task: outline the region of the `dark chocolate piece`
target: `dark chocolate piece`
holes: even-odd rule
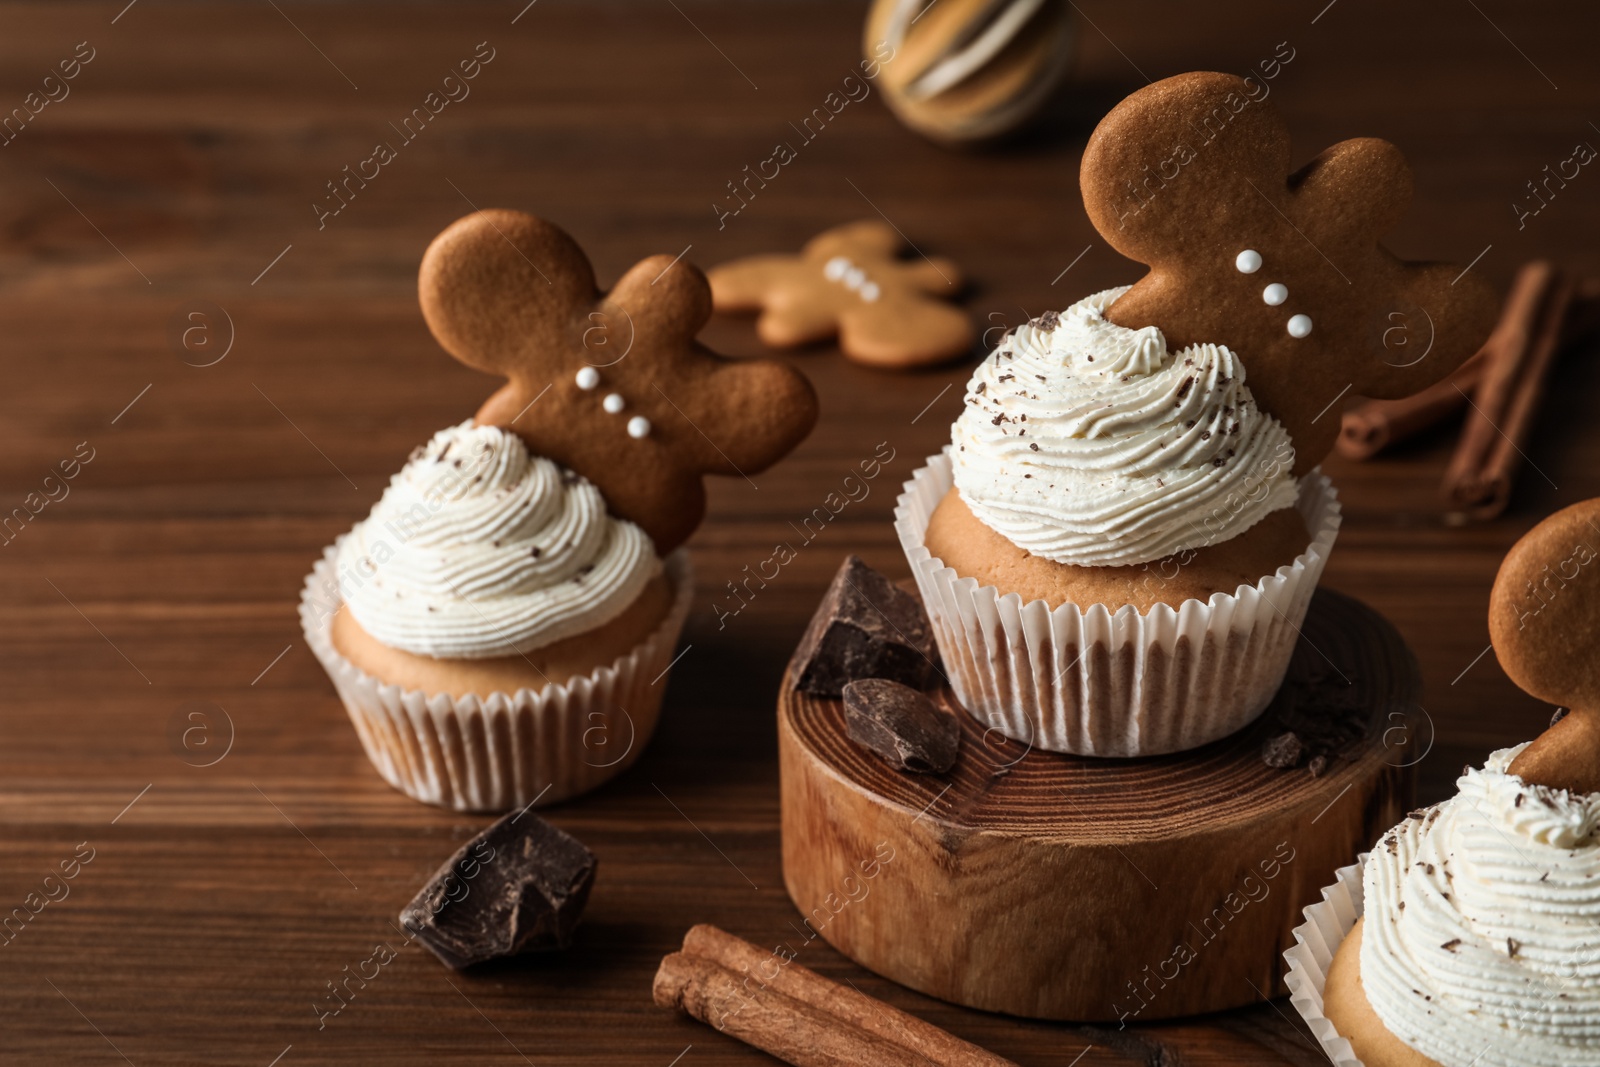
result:
[[[1321,777],[1342,763],[1359,759],[1373,744],[1380,743],[1372,708],[1363,701],[1362,689],[1332,667],[1319,661],[1305,675],[1290,674],[1275,700],[1266,720],[1267,744],[1262,751],[1264,763],[1283,770],[1303,766],[1314,777]],[[1420,710],[1407,705],[1398,705],[1394,708],[1408,728],[1403,730],[1391,726],[1383,732],[1381,742],[1387,747],[1399,748],[1410,742],[1422,724],[1416,721]],[[1287,759],[1291,747],[1285,738],[1291,735],[1300,747],[1292,762],[1275,763],[1268,746],[1277,745],[1283,750],[1276,758]],[[1402,753],[1392,753],[1392,761],[1398,762]],[[1395,723],[1395,714],[1391,713],[1385,721]]]
[[[927,688],[938,674],[932,628],[918,600],[853,555],[845,559],[818,608],[794,656],[795,689],[808,695],[838,699],[847,683],[860,678],[885,678],[920,689]]]
[[[533,951],[567,948],[584,909],[595,876],[597,861],[591,852],[577,840],[525,809],[505,816],[458,850],[400,914],[401,923],[447,965],[457,969],[488,960]]]
[[[1304,746],[1295,732],[1289,731],[1269,739],[1263,747],[1262,758],[1267,766],[1276,769],[1287,769],[1298,765],[1304,752]]]
[[[955,716],[940,709],[921,692],[897,682],[869,677],[852,681],[843,688],[844,714],[848,737],[875,753],[897,769],[920,773],[945,773],[955,764],[959,752],[960,726]]]

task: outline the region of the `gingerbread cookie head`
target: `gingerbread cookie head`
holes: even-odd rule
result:
[[[1110,112],[1093,133],[1082,160],[1081,187],[1087,212],[1100,234],[1117,250],[1151,269],[1107,311],[1109,320],[1126,327],[1159,326],[1173,350],[1196,343],[1224,344],[1241,357],[1256,401],[1289,430],[1297,453],[1296,474],[1314,467],[1334,445],[1340,427],[1335,402],[1345,394],[1387,398],[1409,395],[1444,377],[1479,348],[1494,324],[1498,300],[1486,282],[1454,265],[1402,261],[1377,243],[1404,215],[1412,192],[1410,169],[1398,149],[1383,140],[1363,138],[1338,142],[1292,174],[1289,131],[1259,83],[1224,74],[1192,73],[1158,81],[1128,97]]]
[[[419,280],[420,304],[431,331],[445,349],[469,366],[509,379],[477,412],[478,422],[514,429],[532,450],[579,473],[599,487],[614,513],[643,527],[663,555],[687,539],[705,515],[704,474],[751,476],[777,461],[805,437],[817,419],[817,396],[804,376],[778,361],[725,361],[694,340],[712,311],[708,284],[699,269],[666,255],[650,257],[631,268],[608,294],[599,291],[587,256],[565,232],[544,220],[516,211],[490,209],[460,219],[435,238],[423,258]]]
[[[1514,760],[1509,770],[1530,782],[1583,793],[1600,792],[1600,498],[1573,505],[1545,519],[1517,543],[1506,556],[1492,589],[1489,616],[1490,636],[1499,662],[1515,684],[1540,700],[1570,709],[1568,714],[1539,737]]]
[[[832,228],[809,241],[798,255],[763,255],[744,258],[714,268],[709,276],[716,311],[761,311],[756,327],[763,342],[773,347],[788,348],[838,337],[843,352],[858,363],[892,369],[906,369],[943,362],[967,353],[974,338],[973,324],[966,313],[943,302],[959,294],[963,277],[953,262],[942,258],[902,258],[907,245],[895,229],[881,220],[864,220]]]

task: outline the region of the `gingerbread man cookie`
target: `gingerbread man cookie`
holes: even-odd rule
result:
[[[1413,191],[1409,167],[1398,149],[1383,140],[1362,137],[1337,143],[1291,174],[1289,131],[1258,83],[1225,74],[1191,73],[1155,82],[1124,100],[1098,125],[1085,150],[1080,175],[1084,204],[1097,230],[1115,249],[1151,270],[1108,309],[1108,319],[1127,328],[1158,326],[1173,350],[1199,342],[1226,345],[1241,357],[1256,401],[1288,428],[1297,452],[1296,474],[1313,468],[1332,449],[1340,429],[1339,411],[1328,411],[1345,394],[1389,399],[1414,393],[1446,376],[1478,348],[1495,323],[1498,300],[1486,282],[1454,265],[1401,261],[1377,243],[1403,216]]]
[[[735,260],[715,268],[708,274],[716,311],[761,311],[756,327],[763,343],[784,349],[838,336],[841,350],[859,363],[891,369],[907,369],[946,361],[968,352],[974,338],[973,325],[967,313],[941,302],[959,293],[963,279],[956,265],[944,258],[901,259],[906,244],[891,226],[879,220],[864,220],[832,228],[809,241],[798,255],[762,255]]]
[[[667,255],[651,256],[632,267],[608,293],[599,292],[589,260],[569,235],[544,220],[512,210],[487,210],[459,219],[433,240],[422,261],[418,286],[423,314],[438,342],[464,364],[509,379],[477,412],[477,421],[516,430],[532,451],[572,469],[599,487],[614,514],[642,526],[663,555],[687,539],[705,515],[704,474],[751,475],[779,460],[807,435],[817,419],[817,398],[805,376],[778,361],[726,361],[694,340],[712,312],[706,277],[696,268]]]
[[[1567,507],[1542,521],[1510,550],[1501,566],[1491,593],[1489,619],[1491,639],[1499,662],[1513,682],[1534,697],[1571,710],[1518,755],[1508,770],[1529,782],[1580,793],[1600,792],[1600,498]]]

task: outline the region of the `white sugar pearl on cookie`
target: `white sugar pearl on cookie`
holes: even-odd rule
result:
[[[578,371],[576,375],[576,383],[580,389],[587,391],[596,388],[600,381],[600,376],[596,368],[586,366]]]
[[[625,408],[625,400],[619,393],[610,393],[602,400],[602,407],[607,413],[614,414],[620,413]]]
[[[839,281],[851,267],[851,261],[845,256],[835,256],[825,263],[823,272],[825,277],[832,281]]]
[[[1260,253],[1252,249],[1247,249],[1238,253],[1235,262],[1236,270],[1246,274],[1252,274],[1259,270],[1263,262]]]
[[[1313,324],[1311,318],[1304,314],[1297,314],[1289,319],[1287,325],[1288,334],[1296,338],[1303,338],[1311,334]]]
[[[1285,302],[1288,296],[1288,289],[1283,283],[1271,283],[1263,289],[1262,298],[1266,304],[1272,306],[1280,305]]]
[[[633,439],[642,439],[650,433],[651,425],[648,419],[642,416],[633,416],[627,424],[627,432]]]
[[[848,289],[855,290],[859,289],[866,279],[865,272],[861,268],[852,266],[844,275],[843,282]]]
[[[859,288],[858,294],[864,302],[874,302],[880,297],[880,289],[876,282],[868,281]]]

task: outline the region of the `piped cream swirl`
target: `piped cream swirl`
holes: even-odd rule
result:
[[[585,479],[530,451],[514,433],[469,422],[441,431],[413,454],[368,516],[340,542],[337,561],[341,596],[357,622],[380,642],[403,651],[443,658],[483,658],[523,653],[599,627],[621,613],[662,568],[651,541],[637,525],[610,516],[599,490]]]
[[[1600,816],[1600,794],[1575,795],[1531,785],[1506,771],[1523,746],[1494,752],[1483,769],[1464,771],[1456,797],[1409,817],[1378,842],[1364,869],[1365,920],[1360,965],[1367,998],[1385,1026],[1405,1043],[1446,1067],[1589,1067],[1600,1062]]]
[[[1049,315],[1013,330],[975,371],[968,385],[965,409],[952,428],[954,480],[961,497],[981,521],[1033,555],[1070,565],[1133,566],[1234,537],[1296,500],[1293,445],[1281,424],[1255,406],[1240,359],[1226,347],[1201,343],[1170,354],[1159,328],[1131,330],[1106,321],[1103,311],[1127,289],[1120,287],[1085,298],[1058,316]]]

